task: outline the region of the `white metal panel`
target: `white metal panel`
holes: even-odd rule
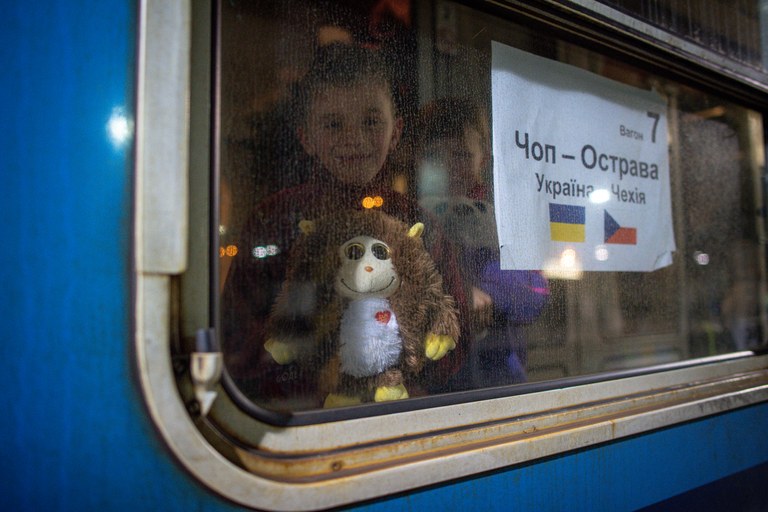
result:
[[[148,0],[141,4],[141,24],[144,28],[140,34],[136,148],[138,169],[137,224],[142,241],[141,250],[137,255],[137,266],[142,272],[179,273],[185,270],[188,229],[188,150],[190,47],[191,6],[189,2],[172,0]]]

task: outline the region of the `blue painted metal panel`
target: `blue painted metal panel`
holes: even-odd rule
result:
[[[0,384],[5,408],[0,421],[0,509],[11,511],[200,509],[203,502],[224,510],[232,507],[210,495],[185,475],[165,451],[146,416],[132,373],[130,346],[130,275],[132,148],[130,139],[121,145],[110,137],[107,124],[114,113],[133,117],[137,5],[119,0],[80,2],[50,0],[38,2],[5,2],[0,20],[0,100],[3,106],[0,145],[0,213],[3,247],[0,251],[0,286],[3,292]]]
[[[764,482],[768,482],[768,462],[743,471],[739,472],[710,484],[705,485],[642,509],[640,512],[652,512],[685,511],[694,510],[698,512],[745,511],[763,511],[768,510],[768,491],[765,487]]]
[[[756,406],[621,441],[600,446],[536,463],[417,492],[403,498],[384,500],[369,506],[366,512],[399,510],[440,510],[527,511],[612,512],[636,510],[768,461],[768,436],[764,435],[768,420],[768,404]],[[765,496],[768,491],[763,482],[754,482],[756,492]]]

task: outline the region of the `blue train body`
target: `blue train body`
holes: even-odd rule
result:
[[[1,387],[7,408],[0,423],[2,472],[0,480],[0,509],[9,511],[58,510],[238,510],[242,509],[210,492],[177,463],[155,430],[145,408],[137,381],[132,350],[132,237],[133,145],[110,138],[108,122],[115,111],[135,117],[137,5],[119,0],[77,3],[52,1],[7,4],[1,24],[3,74],[0,79],[3,107],[3,135],[0,144],[0,207],[4,237],[0,283],[3,290]],[[356,506],[365,510],[632,510],[657,503],[752,468],[756,476],[768,459],[768,405],[762,404],[604,445],[578,450],[556,457]]]

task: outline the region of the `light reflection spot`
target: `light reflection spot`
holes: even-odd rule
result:
[[[608,202],[610,199],[610,194],[609,190],[605,189],[597,189],[589,194],[589,198],[592,203],[598,204]]]
[[[577,255],[575,249],[565,249],[562,253],[560,259],[560,265],[565,268],[572,268],[576,266],[577,260]]]
[[[383,205],[384,199],[380,196],[376,196],[372,197],[368,196],[362,199],[362,206],[366,209],[379,208]]]
[[[238,249],[236,245],[228,245],[225,247],[220,247],[219,250],[219,254],[221,258],[226,257],[224,256],[232,257],[236,256],[238,252]]]
[[[709,264],[710,260],[710,258],[708,254],[701,251],[695,251],[693,256],[696,263],[702,266],[705,266]]]
[[[113,108],[113,110],[107,124],[107,131],[109,139],[113,145],[119,148],[125,145],[131,138],[133,130],[133,123],[125,114],[123,109],[119,107]]]
[[[262,259],[280,254],[280,249],[277,245],[273,244],[269,244],[264,246],[257,246],[253,248],[252,252],[252,256],[258,259]]]

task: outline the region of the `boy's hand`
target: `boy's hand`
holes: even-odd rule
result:
[[[427,335],[425,346],[425,354],[430,359],[436,361],[444,357],[447,352],[455,348],[456,345],[454,340],[451,336],[445,335],[438,335],[433,333]]]
[[[493,300],[489,294],[479,288],[472,286],[472,299],[473,309],[478,310],[488,308],[493,305]]]
[[[474,325],[478,328],[483,329],[489,326],[493,323],[493,299],[489,294],[479,288],[472,286],[472,307],[473,309],[471,317]]]

